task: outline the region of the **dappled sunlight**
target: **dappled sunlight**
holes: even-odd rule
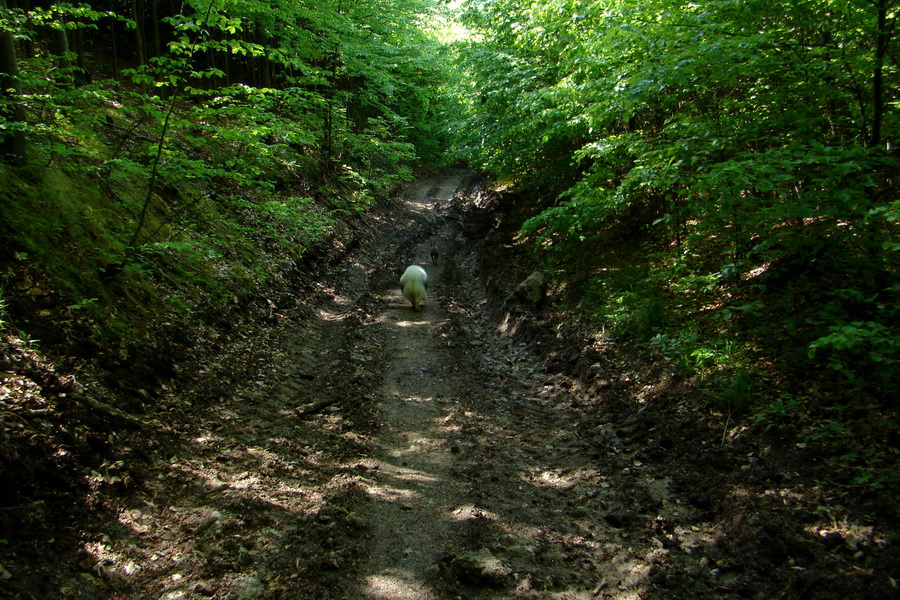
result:
[[[431,403],[435,401],[435,396],[408,396],[404,399],[406,402],[423,403]]]
[[[349,309],[353,303],[353,299],[343,294],[337,292],[337,290],[333,287],[326,286],[322,284],[318,284],[316,287],[316,292],[324,297],[341,309],[341,311],[335,310],[333,314],[343,314],[343,310]],[[325,315],[331,314],[331,312],[323,309],[318,312]]]
[[[498,522],[502,520],[498,515],[488,510],[479,507],[473,504],[466,504],[452,509],[447,516],[451,521],[481,520],[494,521]]]
[[[424,470],[410,467],[388,461],[380,461],[378,466],[379,476],[373,479],[368,479],[360,482],[371,498],[389,502],[400,502],[407,506],[414,501],[420,504],[427,501],[429,491],[442,483],[443,479]],[[399,456],[395,459],[400,460]]]
[[[386,323],[390,320],[391,316],[385,312],[377,313],[372,315],[368,315],[363,319],[361,324],[366,327],[381,325]]]
[[[126,578],[136,575],[147,568],[138,562],[127,557],[116,551],[108,538],[105,538],[101,541],[85,544],[84,550],[87,557],[82,559],[80,566],[89,572],[91,576],[104,577],[118,576]],[[132,530],[139,534],[148,532],[148,528],[136,527]]]
[[[304,475],[311,475],[311,472],[304,470],[295,470],[289,478],[283,476],[274,481],[270,481],[271,475],[267,476],[262,473],[245,470],[235,472],[225,469],[216,469],[207,464],[193,465],[174,463],[171,468],[195,479],[196,483],[203,485],[211,492],[221,494],[238,493],[244,497],[295,510],[301,508],[296,504],[299,499],[306,503],[321,499],[320,495],[304,487]],[[260,472],[266,470],[261,464]],[[260,485],[265,481],[266,485]]]
[[[857,556],[875,548],[886,547],[891,544],[890,540],[881,532],[871,525],[863,525],[859,523],[850,521],[847,515],[840,519],[832,515],[807,527],[806,532],[816,538],[838,538],[848,550],[854,552]]]
[[[366,577],[364,586],[362,590],[366,597],[375,600],[424,600],[435,597],[428,591],[426,583],[409,571],[393,569]]]
[[[417,431],[396,434],[396,440],[383,450],[388,455],[377,462],[376,468],[379,475],[373,479],[364,481],[363,486],[372,497],[393,502],[398,501],[424,500],[427,495],[444,481],[442,477],[428,470],[438,459],[428,456],[441,448],[442,441]],[[406,462],[413,459],[415,466]]]
[[[400,443],[392,444],[393,449],[391,456],[399,458],[404,455],[415,455],[421,458],[426,458],[428,453],[438,449],[443,445],[443,441],[430,436],[424,436],[418,432],[414,432],[403,436],[405,443]]]
[[[409,320],[399,320],[395,322],[395,326],[402,328],[419,328],[429,326],[430,322],[424,319],[422,320],[413,321]]]
[[[432,210],[430,202],[420,201],[408,201],[407,205],[408,205],[410,210],[420,216],[426,215]]]
[[[741,276],[742,280],[749,281],[758,277],[764,274],[771,268],[772,264],[771,262],[766,262],[748,271]]]
[[[0,596],[12,598],[466,600],[640,600],[767,598],[867,600],[895,597],[900,587],[900,406],[900,229],[897,3],[885,0],[525,2],[509,0],[342,0],[268,3],[122,3],[12,2],[3,12],[4,73],[0,208]]]
[[[348,318],[352,314],[348,311],[331,311],[319,308],[316,312],[320,319],[327,322],[335,322],[342,321]]]
[[[561,490],[567,490],[587,481],[593,482],[604,479],[597,470],[588,468],[574,469],[536,469],[524,472],[520,476],[521,480],[531,485]]]
[[[311,512],[321,496],[300,485],[283,480],[271,489],[260,484],[265,477],[262,473],[248,471],[230,472],[227,467],[215,468],[215,463],[192,461],[173,461],[164,479],[168,488],[179,483],[183,493],[174,498],[140,494],[133,506],[120,508],[117,513],[117,523],[141,539],[139,544],[123,543],[121,533],[113,536],[114,530],[84,545],[80,566],[85,572],[84,577],[127,582],[134,577],[152,574],[165,584],[162,590],[181,598],[186,591],[199,584],[194,575],[201,558],[209,552],[220,552],[218,542],[225,543],[239,531],[248,516],[246,509],[253,505],[258,513],[263,509],[280,511],[289,522]],[[249,549],[241,549],[242,553],[279,553],[284,543],[284,530],[277,526],[243,533],[237,539]],[[249,448],[246,454],[262,461],[266,452]]]
[[[519,327],[522,323],[521,319],[513,317],[512,312],[506,312],[500,323],[496,328],[498,333],[508,336],[515,336]]]
[[[371,498],[388,502],[408,502],[417,500],[421,498],[421,494],[413,490],[400,487],[393,487],[385,485],[369,484],[364,486],[364,488]]]
[[[381,461],[379,464],[380,471],[388,475],[392,481],[413,484],[434,484],[439,483],[443,480],[435,475],[424,470],[395,464],[387,461]]]

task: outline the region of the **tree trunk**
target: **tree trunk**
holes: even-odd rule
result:
[[[85,59],[85,53],[83,28],[79,27],[74,33],[77,71],[77,76],[82,83],[92,83],[92,76]]]
[[[152,44],[151,44],[154,56],[161,56],[162,54],[161,36],[159,26],[160,22],[159,17],[159,0],[151,0],[151,22]]]
[[[877,27],[875,53],[875,63],[872,82],[873,122],[869,147],[873,148],[881,145],[882,127],[884,112],[884,78],[883,71],[885,59],[892,37],[894,25],[894,18],[888,19],[889,0],[878,0],[875,4],[877,11]]]
[[[25,112],[21,97],[21,87],[18,76],[19,73],[14,41],[12,33],[7,31],[0,31],[0,117],[7,122],[24,123],[26,118]],[[20,127],[4,128],[4,133],[0,141],[0,160],[17,165],[23,164],[26,157],[26,142],[24,130]],[[7,11],[7,0],[0,0],[0,9]]]
[[[112,58],[113,78],[115,81],[119,81],[119,74],[118,57],[116,35],[116,27],[117,21],[114,17],[111,21],[110,29],[111,31],[111,42]]]
[[[55,26],[50,27],[48,34],[53,54],[57,57],[57,69],[59,73],[55,78],[57,82],[71,85],[72,79],[72,63],[70,59],[70,48],[68,34],[66,27],[66,21],[64,16],[60,15],[55,20]]]
[[[131,0],[132,13],[132,17],[136,24],[135,31],[135,58],[137,65],[142,66],[146,64],[145,40],[144,25],[144,9],[142,0]]]

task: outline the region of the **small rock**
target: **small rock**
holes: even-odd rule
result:
[[[545,274],[539,271],[537,271],[521,282],[511,295],[508,301],[523,303],[535,309],[540,307],[544,302],[548,289],[548,282]]]
[[[458,578],[487,586],[502,587],[507,583],[512,571],[487,549],[483,548],[475,552],[464,553],[453,558],[451,562],[451,569]]]
[[[209,584],[201,581],[196,584],[193,589],[193,593],[202,596],[213,596],[215,592]]]

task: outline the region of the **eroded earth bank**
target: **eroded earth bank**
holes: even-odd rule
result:
[[[425,179],[349,243],[340,260],[296,290],[293,302],[275,305],[265,324],[239,333],[213,358],[202,353],[161,390],[155,412],[141,425],[118,423],[127,432],[107,441],[105,468],[92,470],[84,507],[72,506],[72,518],[91,518],[89,527],[72,521],[83,546],[76,552],[55,549],[46,562],[26,564],[27,551],[3,566],[2,597],[63,598],[244,598],[406,600],[530,598],[698,599],[729,598],[891,598],[897,593],[896,537],[865,523],[845,507],[830,505],[795,462],[781,456],[778,441],[752,434],[691,399],[691,392],[656,365],[628,361],[612,344],[574,338],[552,305],[537,306],[511,292],[531,271],[512,241],[516,226],[468,173],[460,172]],[[396,282],[408,264],[423,265],[431,285],[423,312],[412,311]],[[441,250],[436,265],[428,256],[432,240]],[[23,507],[30,519],[41,507]]]

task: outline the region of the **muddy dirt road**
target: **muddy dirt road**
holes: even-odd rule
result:
[[[434,599],[452,597],[503,597],[512,592],[524,597],[554,588],[568,597],[601,597],[605,588],[616,589],[616,598],[637,597],[633,590],[646,574],[656,546],[623,553],[617,535],[602,536],[588,510],[572,510],[599,497],[609,474],[598,468],[592,444],[579,444],[578,424],[570,420],[571,414],[552,408],[560,394],[525,347],[500,336],[486,319],[472,244],[451,220],[441,218],[441,212],[462,180],[448,177],[426,191],[423,186],[410,202],[410,210],[431,219],[437,216],[437,236],[444,257],[437,266],[426,263],[427,243],[413,246],[412,260],[428,269],[432,290],[425,310],[417,314],[401,299],[392,282],[377,291],[379,314],[365,332],[370,339],[384,340],[384,355],[381,421],[370,470],[358,480],[371,499],[363,510],[373,527],[369,555],[361,573],[360,597],[386,599]],[[636,478],[662,501],[665,497],[665,481]],[[597,559],[605,553],[620,555],[613,561]]]
[[[249,373],[204,410],[202,418],[185,419],[169,438],[171,456],[145,476],[146,492],[123,502],[121,524],[130,531],[100,539],[91,555],[106,555],[106,579],[112,572],[126,591],[160,597],[419,599],[529,597],[637,599],[653,563],[667,553],[658,537],[628,534],[632,524],[646,530],[644,518],[681,519],[686,510],[670,500],[666,483],[634,460],[612,427],[599,421],[583,425],[569,408],[579,401],[569,381],[547,375],[525,346],[499,334],[487,317],[475,248],[454,208],[471,200],[453,196],[463,184],[463,174],[424,180],[386,222],[332,271],[331,280],[317,283],[299,310],[278,315],[280,326],[251,334],[231,352],[254,355]],[[402,297],[396,280],[408,264],[420,264],[429,272],[429,295],[421,312],[414,311]],[[212,363],[205,374],[211,381],[225,375],[226,356],[219,371]],[[441,259],[432,265],[428,254],[432,239],[440,246]],[[705,534],[700,528],[685,535],[700,544]],[[603,448],[595,447],[598,434],[607,440]]]
[[[335,600],[552,599],[887,598],[897,591],[893,541],[839,507],[817,514],[810,507],[821,501],[793,464],[780,462],[767,443],[714,416],[654,365],[629,364],[612,347],[573,342],[539,312],[513,309],[497,324],[505,296],[485,293],[484,272],[508,272],[504,243],[485,244],[485,230],[497,227],[464,172],[423,179],[402,202],[374,217],[378,224],[360,233],[329,271],[298,290],[286,309],[275,308],[265,324],[238,332],[220,356],[201,356],[164,390],[142,432],[118,441],[118,456],[92,475],[91,510],[111,517],[98,523],[60,585],[57,565],[39,565],[49,576],[35,574],[32,598],[185,598]],[[397,279],[409,263],[425,267],[431,283],[423,311],[413,311],[401,295]],[[441,249],[437,265],[428,258],[432,239]]]
[[[500,335],[487,319],[474,241],[453,217],[453,195],[463,182],[462,175],[424,181],[394,218],[401,221],[357,254],[386,261],[377,267],[361,264],[346,271],[334,290],[336,299],[357,297],[351,304],[330,310],[353,343],[328,352],[340,357],[328,377],[335,402],[304,421],[319,428],[330,422],[337,435],[358,439],[359,446],[341,464],[330,459],[328,466],[337,470],[342,491],[316,510],[327,515],[325,546],[333,545],[331,582],[308,596],[427,600],[458,597],[598,597],[635,598],[655,559],[667,553],[658,539],[629,540],[620,523],[608,525],[601,514],[642,511],[655,518],[670,518],[685,511],[669,501],[665,480],[644,473],[609,426],[609,445],[598,453],[594,436],[606,426],[597,422],[588,440],[581,440],[580,425],[566,408],[578,400],[544,372],[525,346]],[[416,313],[402,297],[396,282],[408,262],[426,268],[431,286],[424,310]],[[432,239],[440,246],[439,264],[431,264],[428,253]],[[612,483],[624,471],[628,478],[627,491]],[[303,597],[301,582],[289,594]],[[349,391],[360,377],[366,384]],[[339,341],[340,334],[322,336]]]

